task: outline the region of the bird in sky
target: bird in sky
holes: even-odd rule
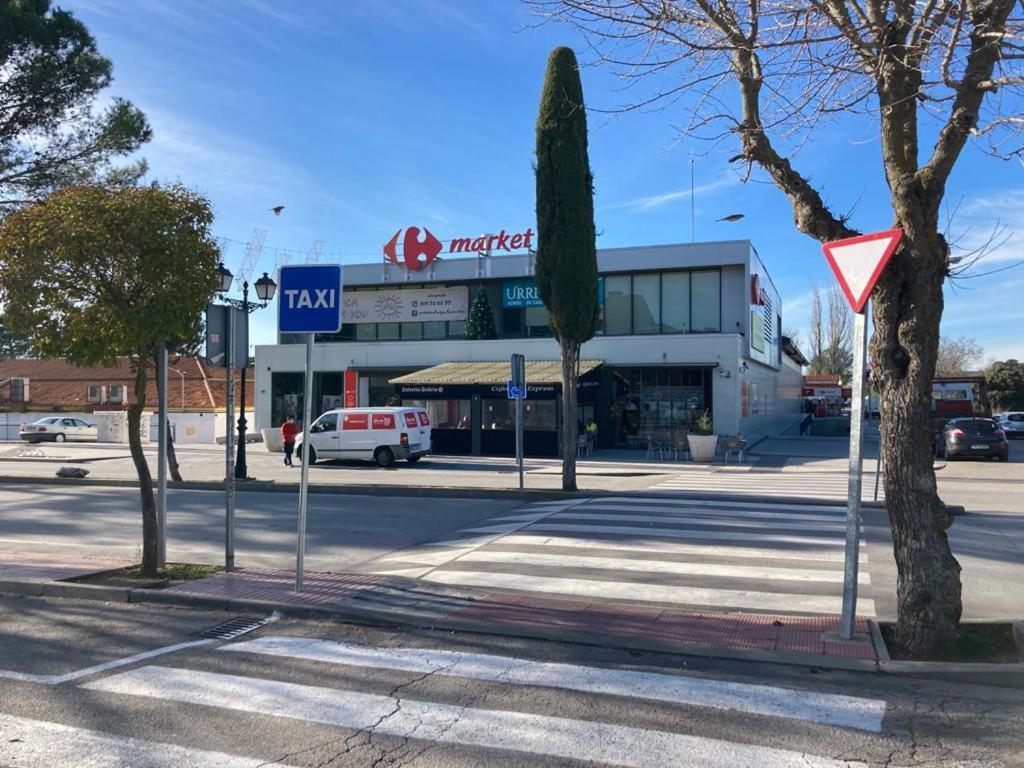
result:
[[[722,222],[735,222],[740,220],[744,218],[746,214],[738,213],[733,213],[735,214],[730,214],[721,218],[715,221]]]
[[[268,210],[275,214],[275,216],[279,216],[285,207],[284,205],[278,205]]]

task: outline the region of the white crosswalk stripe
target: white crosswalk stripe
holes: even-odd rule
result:
[[[731,768],[742,765],[764,768],[851,768],[865,763],[835,760],[786,749],[675,732],[548,715],[510,709],[490,709],[392,696],[182,668],[151,666],[128,671],[83,686],[91,690],[257,714],[370,732],[377,736],[389,736],[448,745],[474,747],[631,768]],[[875,720],[879,704],[865,701],[854,706]],[[736,700],[758,701],[758,695],[739,690],[731,692]],[[799,706],[802,692],[793,692],[788,697]],[[606,678],[602,683],[614,689],[621,681]],[[775,707],[785,709],[787,703],[776,694]],[[444,666],[431,672],[445,674]],[[762,691],[761,700],[767,702],[769,697]],[[448,663],[454,666],[463,660],[455,659]],[[834,709],[837,702],[826,703]]]
[[[219,752],[194,749],[171,744],[120,737],[107,733],[50,722],[12,716],[0,713],[0,764],[9,768],[52,768],[56,766],[75,766],[81,768],[257,768],[269,765],[265,760],[241,757]],[[287,767],[280,762],[272,765]]]
[[[597,497],[573,504],[531,505],[458,531],[446,539],[388,555],[370,566],[373,573],[397,574],[454,587],[526,592],[583,599],[625,600],[667,606],[770,612],[837,614],[841,609],[846,509],[840,505],[646,497]],[[860,542],[859,584],[872,584],[865,541]],[[862,616],[875,616],[872,598],[862,595],[858,607]]]
[[[581,692],[629,697],[779,717],[880,733],[886,707],[885,700],[835,694],[829,694],[679,675],[536,661],[468,652],[418,648],[378,648],[304,637],[268,636],[224,646],[221,650],[260,654],[361,667],[394,669],[422,673],[441,672],[445,675],[516,685],[558,688]]]
[[[848,497],[848,475],[840,472],[759,471],[753,467],[743,467],[734,469],[727,467],[716,467],[676,473],[652,485],[650,490],[664,494],[681,493],[725,494],[732,496],[781,497],[787,498],[833,500],[845,502]],[[862,501],[874,501],[874,477],[865,474],[862,489]],[[884,500],[884,491],[879,485],[878,500]]]

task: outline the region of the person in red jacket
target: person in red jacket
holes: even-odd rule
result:
[[[285,455],[284,462],[285,466],[293,466],[292,457],[295,447],[296,439],[299,429],[294,416],[289,415],[286,421],[281,428],[281,433]]]

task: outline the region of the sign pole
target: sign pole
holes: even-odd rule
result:
[[[234,410],[234,377],[233,373],[234,349],[233,310],[229,307],[225,307],[226,348],[226,434],[225,445],[226,451],[225,468],[226,510],[225,523],[225,571],[232,571],[235,566],[234,518],[235,516],[235,498],[233,456],[234,450],[233,430]]]
[[[524,401],[522,397],[517,397],[515,401],[516,407],[516,451],[519,479],[519,490],[524,490]]]
[[[166,564],[166,513],[167,491],[167,470],[168,466],[167,451],[168,426],[167,421],[167,386],[168,356],[166,344],[160,343],[158,353],[158,465],[157,502],[157,566],[163,568]]]
[[[519,489],[524,490],[524,468],[523,464],[524,452],[524,407],[523,402],[526,396],[525,356],[516,352],[510,358],[510,379],[508,385],[508,396],[515,399],[516,425],[516,459],[519,477]]]
[[[301,468],[298,515],[298,527],[296,561],[295,592],[299,593],[302,589],[304,556],[306,533],[309,457],[309,445],[310,423],[312,415],[313,381],[313,355],[315,334],[308,332],[306,342],[306,356],[303,411],[303,437],[300,455]]]
[[[860,547],[860,537],[863,446],[864,380],[867,334],[866,307],[864,311],[855,313],[854,344],[852,384],[847,523],[845,550],[844,584],[840,630],[843,638],[850,639],[854,638]]]

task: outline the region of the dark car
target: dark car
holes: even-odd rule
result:
[[[938,452],[951,460],[968,456],[995,457],[1002,461],[1008,461],[1008,444],[1004,432],[994,420],[986,418],[955,418],[947,422],[939,438]]]

